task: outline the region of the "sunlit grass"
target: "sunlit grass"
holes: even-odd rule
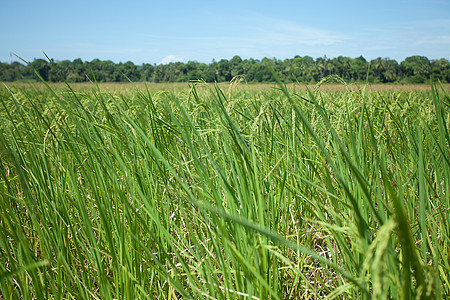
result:
[[[95,85],[3,87],[1,91],[0,130],[0,215],[0,294],[6,299],[114,299],[156,298],[263,299],[320,299],[326,297],[397,299],[410,297],[441,299],[449,295],[449,225],[450,159],[448,127],[450,101],[444,87],[434,86],[428,90],[380,91],[365,87],[339,85],[339,89],[324,90],[292,85],[214,85],[201,83],[162,86],[131,84],[117,86]]]

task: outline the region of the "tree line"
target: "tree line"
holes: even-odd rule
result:
[[[203,80],[207,82],[226,82],[239,75],[243,77],[247,82],[272,82],[271,68],[284,82],[298,81],[304,83],[314,83],[329,75],[337,75],[349,82],[358,82],[367,81],[371,83],[424,83],[430,79],[439,80],[444,83],[450,83],[450,62],[446,59],[429,60],[426,56],[412,56],[399,63],[395,59],[383,58],[378,58],[368,61],[362,56],[354,58],[340,56],[335,58],[320,57],[315,59],[309,56],[296,56],[291,59],[280,60],[275,58],[251,59],[244,59],[235,55],[231,60],[223,59],[206,64],[194,61],[182,62],[175,62],[167,64],[148,64],[136,65],[130,61],[123,63],[115,63],[109,60],[104,61],[97,59],[90,61],[83,61],[79,58],[72,61],[66,60],[60,61],[36,59],[26,65],[19,62],[5,63],[0,62],[0,81],[24,81],[39,80],[35,70],[45,81],[54,82],[59,82],[65,79],[70,82],[85,82],[94,79],[100,82],[146,81],[151,82],[185,82],[193,80]]]

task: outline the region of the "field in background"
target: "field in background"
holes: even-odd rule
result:
[[[311,86],[272,84],[147,84],[99,84],[99,89],[91,84],[52,85],[12,83],[0,88],[0,256],[0,299],[136,299],[140,298],[247,299],[318,299],[327,298],[374,299],[444,298],[449,296],[450,250],[450,189],[449,86],[350,85],[348,89],[342,84]]]
[[[368,84],[366,90],[373,91],[431,91],[431,84],[409,84],[405,85],[397,84]],[[133,84],[141,90],[145,90],[147,86],[150,91],[168,91],[172,92],[189,91],[189,83],[148,83],[138,82]],[[227,83],[218,83],[218,86],[225,91],[229,90],[230,86],[233,88],[237,87],[250,91],[263,91],[272,89],[278,85],[275,83],[256,83],[234,82],[233,84]],[[98,83],[101,90],[108,91],[128,91],[136,88],[131,84],[124,82],[118,83]],[[32,83],[12,82],[7,84],[9,88],[30,88],[34,89],[39,88],[47,89],[45,85],[41,83]],[[329,90],[346,90],[345,86],[341,84],[331,83],[320,85],[320,90],[326,91]],[[71,83],[70,85],[74,90],[81,91],[90,90],[94,87],[92,83]],[[304,90],[307,88],[313,90],[317,85],[289,84],[287,86],[289,90]],[[50,88],[57,90],[66,88],[66,83],[49,83]],[[350,84],[348,87],[353,91],[362,89],[366,86],[363,84]],[[450,84],[443,84],[444,90],[450,90]],[[213,83],[204,84],[214,88]],[[0,86],[1,90],[5,86]]]

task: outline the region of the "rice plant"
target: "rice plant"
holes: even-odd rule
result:
[[[126,91],[104,90],[93,81],[91,90],[77,90],[68,85],[64,88],[2,87],[0,94],[0,198],[0,294],[3,299],[309,299],[337,298],[380,299],[441,299],[450,296],[449,211],[450,176],[449,97],[443,86],[432,84],[430,91],[369,91],[365,88],[323,92],[319,87],[332,79],[346,85],[340,78],[329,77],[312,90],[299,86],[287,86],[280,82],[271,89],[249,90],[243,83],[235,83],[227,89],[201,82],[192,82],[187,89],[176,91],[153,91],[151,85]]]

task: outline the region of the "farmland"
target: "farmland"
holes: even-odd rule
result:
[[[444,298],[450,295],[450,230],[448,222],[450,214],[449,86],[440,84],[409,86],[387,85],[348,85],[339,77],[329,77],[330,85],[320,82],[316,85],[223,83],[211,84],[200,82],[173,84],[62,84],[12,83],[0,88],[0,298],[9,299],[178,299],[321,299],[326,297],[374,299]]]

